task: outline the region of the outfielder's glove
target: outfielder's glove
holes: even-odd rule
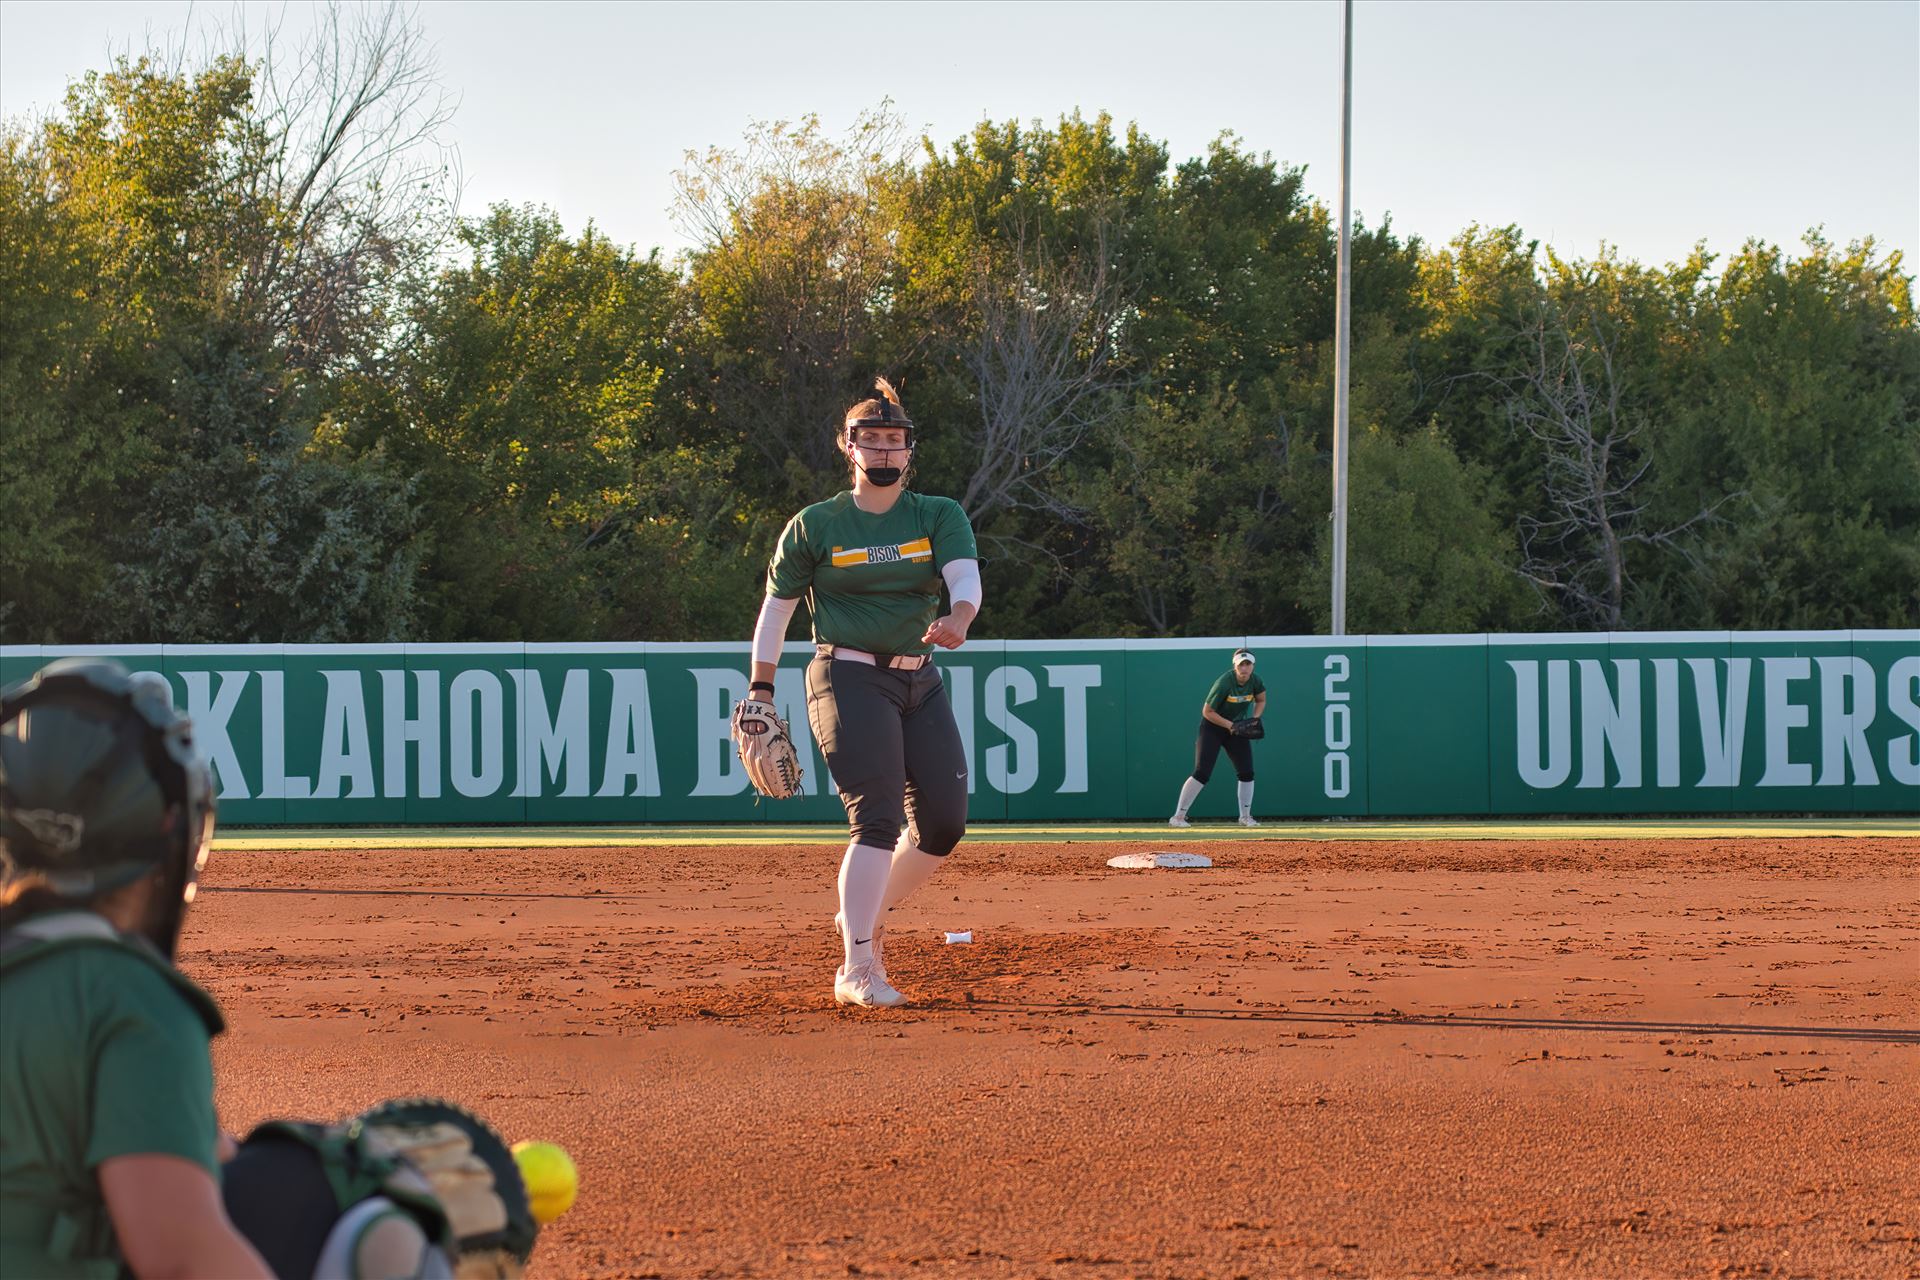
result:
[[[1251,739],[1259,739],[1264,737],[1264,727],[1260,717],[1254,716],[1234,722],[1231,732],[1235,736]]]
[[[750,698],[737,703],[732,720],[732,735],[738,755],[756,791],[767,798],[786,799],[799,793],[803,772],[787,726],[770,703]]]

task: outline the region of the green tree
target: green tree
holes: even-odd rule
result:
[[[1221,137],[1205,157],[1170,171],[1166,148],[1138,129],[1075,114],[1053,126],[985,123],[944,152],[928,144],[926,162],[905,184],[897,320],[931,343],[926,416],[951,428],[929,439],[929,480],[975,500],[997,587],[1014,593],[1023,624],[1053,633],[1288,629],[1305,624],[1281,586],[1311,554],[1313,531],[1293,518],[1331,410],[1334,236],[1326,211],[1303,200],[1300,175]],[[1398,423],[1413,413],[1415,392],[1408,350],[1415,312],[1406,300],[1419,259],[1384,227],[1356,237],[1368,317],[1357,342],[1356,402],[1364,412]],[[1177,567],[1166,562],[1173,545],[1189,551]]]
[[[1088,504],[1097,516],[1085,594],[1100,601],[1099,618],[1084,634],[1163,635],[1304,631],[1310,616],[1296,607],[1296,579],[1315,524],[1312,490],[1318,469],[1312,434],[1301,435],[1286,417],[1259,403],[1218,396],[1202,405],[1182,404],[1176,413],[1144,402],[1116,425],[1111,441],[1112,465],[1083,473]]]
[[[896,379],[920,428],[916,485],[960,498],[978,523],[991,596],[983,636],[1303,632],[1326,626],[1336,244],[1331,212],[1306,197],[1302,173],[1221,134],[1202,156],[1175,163],[1165,144],[1104,114],[993,123],[913,155],[887,105],[834,139],[810,116],[687,159],[676,213],[698,244],[670,266],[531,209],[500,207],[454,231],[435,128],[447,118],[417,22],[387,6],[331,11],[317,45],[294,56],[213,57],[188,72],[130,59],[78,81],[54,119],[0,134],[0,626],[9,640],[688,639],[741,634],[774,536],[792,511],[846,483],[836,424],[878,372]],[[1899,255],[1812,239],[1799,257],[1752,243],[1719,269],[1704,248],[1666,267],[1553,255],[1514,227],[1474,228],[1431,250],[1382,221],[1355,231],[1349,620],[1355,629],[1899,625],[1920,614],[1920,356],[1911,285]]]
[[[1516,552],[1512,530],[1501,526],[1489,505],[1490,479],[1486,470],[1461,461],[1444,435],[1434,426],[1397,437],[1375,426],[1355,433],[1349,470],[1348,629],[1357,634],[1404,634],[1525,630],[1537,602],[1513,569]],[[1300,586],[1312,589],[1298,603],[1320,631],[1330,626],[1331,529],[1324,525],[1317,541],[1313,573],[1301,577]]]
[[[732,629],[757,568],[740,548],[729,475],[736,460],[731,446],[689,441],[669,429],[658,407],[681,301],[677,279],[657,259],[614,246],[591,227],[572,239],[549,212],[499,206],[461,231],[470,259],[420,286],[408,334],[353,438],[361,449],[377,443],[419,480],[425,557],[419,581],[423,632],[441,639],[672,638]]]
[[[308,389],[234,330],[203,329],[179,363],[164,428],[173,450],[146,480],[148,519],[121,521],[121,544],[127,552],[112,585],[123,610],[116,625],[120,638],[199,642],[355,643],[404,640],[414,634],[414,578],[418,562],[412,487],[375,457],[360,458],[334,441],[320,407],[299,401],[329,399],[329,388]]]
[[[881,359],[881,336],[895,264],[896,221],[888,191],[906,166],[899,125],[884,108],[860,121],[844,140],[826,137],[817,117],[754,126],[738,151],[715,148],[695,157],[677,175],[676,218],[700,241],[685,259],[687,291],[685,399],[704,439],[751,461],[739,478],[748,498],[763,497],[784,516],[844,482],[845,465],[836,448],[836,428],[845,407],[870,393],[874,374],[897,367]],[[764,532],[769,551],[779,524]]]
[[[31,270],[9,273],[6,366],[15,394],[5,411],[27,445],[65,462],[57,510],[26,480],[18,507],[8,503],[0,543],[33,547],[9,626],[32,639],[226,641],[390,636],[407,626],[406,539],[410,517],[404,483],[375,459],[331,455],[316,438],[331,399],[323,376],[289,359],[295,348],[260,311],[262,296],[246,288],[247,253],[274,220],[272,189],[257,181],[275,140],[254,115],[251,69],[224,56],[194,74],[164,72],[147,60],[126,60],[73,86],[63,112],[38,129],[10,133],[7,217],[20,219],[55,254]],[[58,281],[73,293],[57,303],[46,287]],[[73,572],[50,582],[49,565]]]
[[[1488,494],[1501,521],[1510,528],[1532,506],[1542,463],[1535,441],[1517,429],[1504,409],[1508,396],[1500,379],[1527,363],[1526,335],[1544,303],[1545,289],[1540,274],[1540,247],[1517,227],[1482,228],[1476,225],[1464,230],[1445,245],[1422,253],[1416,287],[1423,320],[1415,355],[1423,412],[1445,431],[1463,460],[1488,468],[1497,481]]]
[[[1716,503],[1718,518],[1700,529],[1687,564],[1671,566],[1649,611],[1662,626],[1805,627],[1910,626],[1920,614],[1920,330],[1916,329],[1912,282],[1898,253],[1882,253],[1870,240],[1841,249],[1811,235],[1801,257],[1758,242],[1748,244],[1705,291],[1694,320],[1697,354],[1670,375],[1677,405],[1658,497],[1664,517]]]
[[[1716,513],[1711,505],[1662,524],[1651,509],[1662,468],[1661,440],[1670,433],[1674,410],[1664,373],[1685,343],[1678,316],[1698,279],[1688,270],[1652,271],[1606,251],[1590,262],[1569,262],[1549,253],[1547,288],[1523,334],[1526,347],[1492,378],[1507,396],[1502,410],[1539,465],[1531,500],[1516,522],[1522,559],[1520,568],[1567,620],[1577,627],[1616,630],[1636,623],[1637,582],[1663,558],[1686,555],[1683,538]]]
[[[1069,462],[1098,447],[1102,426],[1122,408],[1141,371],[1129,341],[1154,249],[1153,224],[1164,202],[1165,149],[1136,130],[1117,132],[1108,116],[1085,119],[1076,112],[1054,124],[986,121],[944,148],[924,138],[922,163],[893,186],[899,246],[889,310],[889,361],[909,369],[910,410],[930,425],[918,462],[926,485],[957,497],[986,533],[986,554],[1007,573],[1051,580],[1086,530],[1085,514],[1070,500]]]
[[[20,130],[6,134],[0,176],[0,441],[0,633],[10,641],[39,641],[94,632],[116,561],[96,530],[98,514],[111,510],[122,487],[132,483],[151,458],[128,413],[122,412],[114,377],[102,372],[116,363],[106,309],[94,291],[85,236],[54,193],[46,151]]]

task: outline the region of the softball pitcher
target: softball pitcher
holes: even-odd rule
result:
[[[224,1025],[214,1001],[173,966],[174,950],[213,831],[212,779],[158,675],[131,676],[116,663],[66,659],[0,695],[0,1205],[0,1275],[27,1277],[191,1275],[245,1278],[272,1275],[223,1210],[209,1041]]]
[[[836,1002],[873,1007],[906,1003],[885,972],[881,918],[934,875],[965,832],[968,764],[944,684],[932,660],[932,647],[959,648],[980,608],[982,593],[974,534],[963,509],[951,499],[918,494],[905,486],[914,449],[914,428],[891,384],[877,378],[877,395],[846,411],[839,446],[849,463],[852,489],[800,510],[783,532],[768,569],[766,592],[753,635],[749,697],[734,710],[735,737],[756,788],[776,798],[793,794],[799,784],[799,766],[772,704],[775,674],[785,633],[801,596],[807,597],[817,651],[806,671],[809,722],[845,808],[852,829],[838,878],[843,963],[833,981]],[[951,601],[950,613],[939,613],[942,581]]]
[[[1220,751],[1225,748],[1238,776],[1239,824],[1248,827],[1260,825],[1252,815],[1254,776],[1251,741],[1264,735],[1262,720],[1266,703],[1266,688],[1254,671],[1255,656],[1245,648],[1234,652],[1231,669],[1215,681],[1201,707],[1202,718],[1196,738],[1194,770],[1181,787],[1177,807],[1168,824],[1175,827],[1189,827],[1188,810],[1209,779]]]

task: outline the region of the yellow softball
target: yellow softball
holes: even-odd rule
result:
[[[568,1153],[557,1144],[533,1141],[514,1143],[512,1151],[526,1187],[533,1216],[542,1225],[550,1223],[565,1213],[574,1202],[578,1189],[577,1169]]]

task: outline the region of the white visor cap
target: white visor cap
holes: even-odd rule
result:
[[[1234,653],[1233,658],[1234,665],[1244,662],[1251,664],[1255,664],[1255,657],[1253,653],[1246,649],[1240,649]]]

